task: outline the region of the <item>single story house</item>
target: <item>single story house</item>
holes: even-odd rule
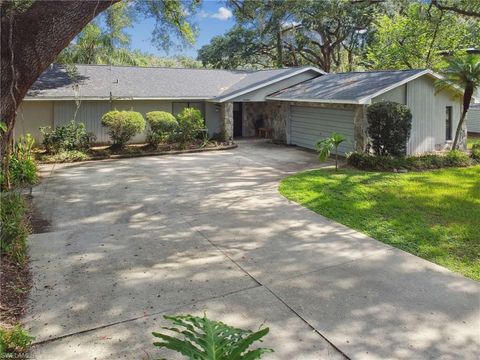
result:
[[[144,113],[154,110],[169,111],[176,114],[187,106],[199,108],[204,115],[209,134],[222,134],[228,139],[243,136],[254,136],[257,127],[268,127],[273,129],[273,137],[288,144],[314,149],[319,138],[328,136],[335,131],[348,137],[340,150],[344,152],[364,150],[368,140],[366,132],[366,107],[371,103],[383,100],[390,100],[405,104],[411,109],[413,117],[411,135],[408,146],[408,154],[428,152],[447,148],[452,139],[460,116],[461,102],[460,92],[454,88],[436,92],[434,82],[440,76],[429,70],[353,72],[334,74],[327,74],[313,67],[307,67],[254,71],[236,71],[205,69],[148,68],[104,65],[77,65],[74,77],[63,66],[53,65],[39,78],[20,106],[15,135],[30,132],[41,142],[40,126],[56,126],[75,119],[86,123],[87,129],[95,134],[98,142],[108,142],[108,137],[100,122],[101,115],[112,109],[130,109]],[[136,137],[133,141],[143,141],[142,135]]]
[[[469,110],[467,113],[467,129],[469,134],[479,134],[480,136],[480,103],[476,103],[476,104],[471,105]]]

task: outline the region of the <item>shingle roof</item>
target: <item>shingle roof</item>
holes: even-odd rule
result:
[[[367,98],[379,92],[404,81],[426,74],[434,74],[428,70],[407,70],[405,71],[382,71],[354,72],[333,74],[329,74],[309,80],[280,91],[268,97],[268,99],[281,100],[301,100],[305,101],[309,100],[333,102],[360,103],[362,99]]]
[[[85,99],[92,98],[110,98],[110,94],[115,98],[155,98],[210,99],[222,97],[240,92],[263,82],[270,81],[305,71],[320,71],[311,67],[253,71],[239,71],[204,69],[191,69],[140,67],[97,65],[76,65],[76,82],[67,72],[66,67],[59,65],[51,65],[40,77],[27,94],[29,98],[73,98],[80,96]]]

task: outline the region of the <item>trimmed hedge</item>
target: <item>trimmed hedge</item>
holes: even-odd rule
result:
[[[200,110],[193,108],[184,108],[177,116],[179,134],[178,132],[178,139],[183,148],[186,144],[192,141],[197,137],[201,130],[205,128],[204,124],[204,120]]]
[[[432,154],[428,154],[416,156],[400,157],[388,156],[390,155],[380,156],[362,153],[352,153],[347,156],[347,163],[352,166],[361,170],[380,171],[387,171],[410,170],[417,171],[421,170],[438,169],[448,167],[466,167],[471,165],[472,163],[471,159],[463,152],[458,150],[453,150],[444,155]]]
[[[133,111],[121,111],[116,110],[105,113],[102,117],[101,123],[104,127],[108,128],[108,132],[112,140],[114,147],[123,148],[130,139],[138,133],[144,131],[146,123],[141,113]]]

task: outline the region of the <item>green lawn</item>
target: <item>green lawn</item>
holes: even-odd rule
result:
[[[304,172],[285,178],[280,185],[280,192],[286,197],[316,212],[386,243],[446,267],[473,279],[480,280],[480,165],[476,167],[404,174],[369,172],[342,169],[337,173],[332,169],[324,169]]]

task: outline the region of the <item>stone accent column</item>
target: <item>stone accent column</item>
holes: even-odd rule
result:
[[[231,102],[220,103],[220,128],[222,136],[227,143],[233,140],[233,103]]]
[[[367,127],[366,110],[366,105],[360,105],[356,107],[354,114],[354,147],[355,151],[359,152],[363,152],[366,150],[368,143]]]

